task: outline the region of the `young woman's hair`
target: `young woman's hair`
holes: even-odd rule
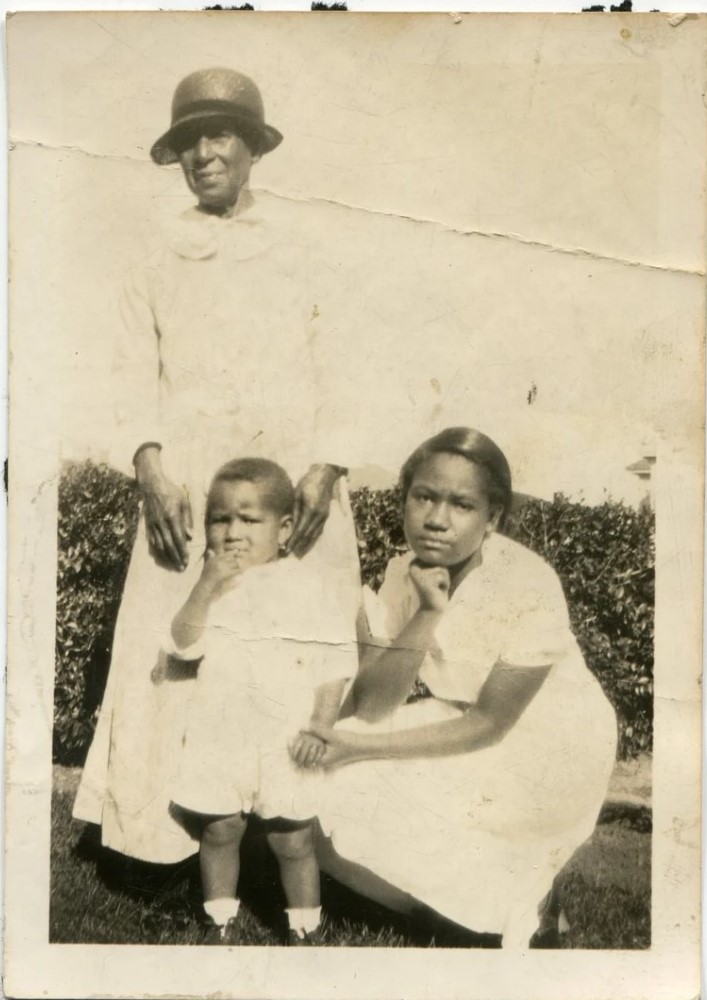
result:
[[[278,516],[283,517],[293,512],[295,495],[293,485],[287,473],[276,463],[266,459],[245,457],[233,460],[222,466],[216,473],[210,485],[206,513],[208,518],[212,492],[219,483],[251,482],[260,490],[262,505]]]
[[[400,483],[403,499],[406,498],[415,473],[419,466],[434,454],[446,453],[459,455],[478,466],[484,474],[486,491],[490,505],[493,509],[502,511],[498,526],[502,527],[511,505],[512,497],[512,487],[511,472],[506,458],[502,451],[489,437],[474,429],[463,427],[455,427],[446,429],[423,443],[414,451],[403,465],[400,476]]]

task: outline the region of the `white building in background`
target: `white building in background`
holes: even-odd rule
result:
[[[639,483],[639,490],[643,493],[640,503],[644,503],[654,508],[655,488],[655,476],[656,454],[650,453],[644,455],[642,458],[628,466],[626,471],[633,475]]]
[[[498,434],[493,437],[504,448],[513,472],[515,492],[551,501],[555,494],[562,494],[572,501],[598,505],[609,499],[637,508],[647,504],[654,507],[656,464],[656,447],[652,441],[640,431],[633,433],[627,428],[614,427],[616,434],[613,440],[605,427],[593,421],[582,427],[569,421],[559,421],[554,425],[545,425],[519,431]],[[350,482],[352,490],[365,486],[375,490],[393,487],[397,480],[397,472],[392,466],[372,464],[351,469]]]

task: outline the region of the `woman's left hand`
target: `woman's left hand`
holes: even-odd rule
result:
[[[339,468],[329,465],[315,465],[304,475],[297,485],[295,493],[294,528],[287,549],[300,559],[310,550],[320,536],[329,514],[334,485],[342,473]]]
[[[310,730],[313,734],[324,741],[326,745],[323,756],[318,760],[318,766],[326,770],[332,770],[363,759],[361,743],[359,734],[349,730],[318,726]]]

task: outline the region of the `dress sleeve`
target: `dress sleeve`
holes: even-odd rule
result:
[[[126,278],[120,295],[115,337],[112,369],[114,389],[115,432],[110,451],[112,464],[131,477],[134,473],[132,460],[139,445],[150,442],[161,444],[163,435],[160,418],[159,386],[160,370],[159,334],[151,301],[149,268],[131,270]]]
[[[518,595],[514,608],[509,616],[508,629],[501,649],[500,660],[509,665],[533,667],[549,666],[561,660],[569,651],[573,641],[566,602],[560,581],[549,566],[543,566],[544,572]]]
[[[204,628],[198,641],[184,648],[177,648],[172,637],[171,623],[161,630],[160,641],[160,645],[163,652],[167,655],[182,661],[189,662],[201,659],[204,657],[208,643],[209,625]]]
[[[176,647],[171,637],[171,633],[168,630],[163,645],[163,651],[168,655],[180,660],[189,662],[201,659],[204,657],[206,649],[206,636],[203,634],[199,641],[187,647],[180,649]]]
[[[378,612],[376,617],[380,620],[380,614],[384,614],[386,632],[380,638],[387,638],[391,641],[397,637],[416,611],[419,604],[412,587],[408,573],[410,556],[398,556],[390,560],[386,568],[384,578],[377,596]]]

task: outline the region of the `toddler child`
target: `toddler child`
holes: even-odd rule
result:
[[[323,579],[294,557],[280,558],[293,526],[294,489],[284,470],[266,459],[247,458],[230,461],[218,471],[209,489],[206,513],[207,546],[201,576],[171,624],[172,654],[185,661],[201,658],[187,722],[178,779],[172,797],[176,805],[194,815],[200,826],[200,863],[207,928],[204,943],[229,944],[237,942],[239,851],[248,812],[274,820],[266,836],[277,858],[288,907],[288,944],[317,944],[320,940],[320,880],[314,849],[312,823],[323,773],[316,767],[324,753],[325,743],[307,731],[316,725],[331,726],[337,718],[345,683],[356,671],[355,649],[347,640],[351,629],[327,592]]]

